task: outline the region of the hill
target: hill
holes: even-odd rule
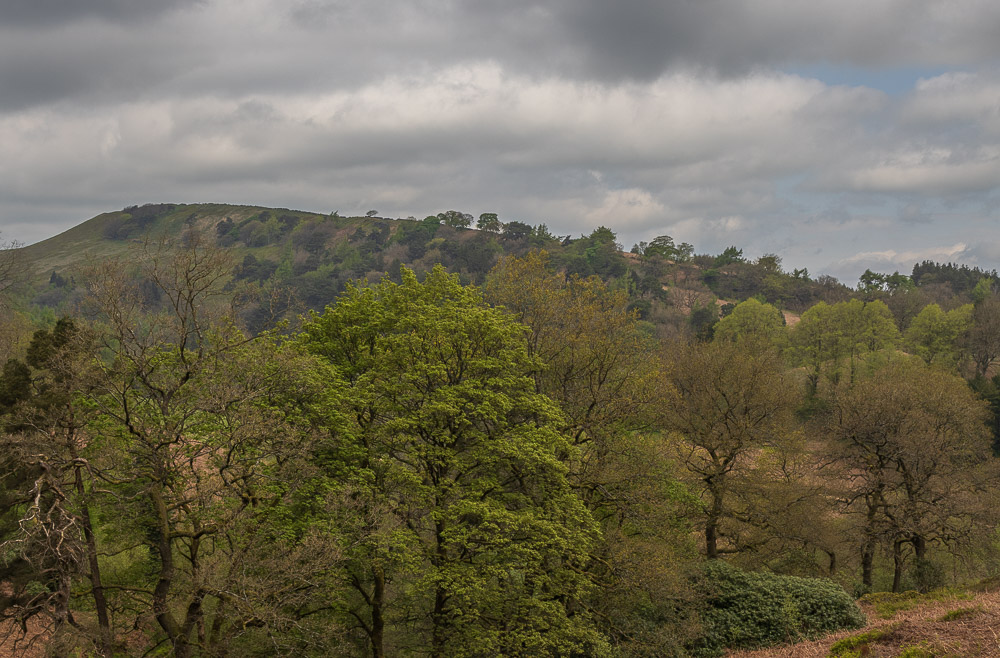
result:
[[[279,208],[218,204],[145,204],[99,215],[61,234],[19,250],[28,282],[21,296],[23,306],[41,313],[73,313],[82,297],[81,272],[88,264],[123,256],[147,242],[181,243],[189,231],[197,231],[228,252],[233,262],[233,286],[249,287],[269,298],[287,297],[290,310],[320,309],[333,300],[351,280],[376,281],[386,274],[396,276],[403,264],[422,274],[439,262],[467,283],[481,283],[502,256],[541,248],[549,254],[550,264],[568,275],[597,276],[629,295],[632,310],[665,333],[711,331],[712,324],[739,302],[751,297],[773,304],[793,318],[819,301],[835,302],[854,297],[886,300],[902,330],[921,308],[932,302],[948,309],[969,300],[981,278],[996,281],[996,273],[950,264],[920,263],[912,276],[866,273],[855,291],[828,276],[811,278],[807,270],[783,271],[780,256],[770,254],[749,261],[735,245],[718,254],[696,254],[694,247],[663,235],[625,251],[612,230],[602,226],[580,237],[553,235],[544,224],[533,227],[515,220],[502,225],[494,215],[482,215],[477,229],[469,228],[474,218],[456,210],[418,220],[330,215]],[[260,307],[249,316],[265,314]]]
[[[806,272],[784,273],[776,256],[749,263],[734,246],[719,256],[695,255],[690,245],[674,245],[668,235],[636,246],[627,254],[612,230],[600,226],[587,236],[555,236],[543,225],[533,227],[514,221],[505,224],[480,218],[481,230],[468,228],[472,217],[454,210],[421,220],[372,217],[345,217],[285,209],[219,204],[146,204],[99,215],[63,233],[19,250],[30,282],[23,296],[26,305],[65,313],[78,302],[80,273],[88,263],[126,255],[144,241],[180,242],[188,230],[200,231],[231,254],[234,262],[233,281],[292,291],[303,308],[323,308],[353,279],[377,280],[386,273],[395,274],[403,263],[421,273],[440,262],[466,282],[481,283],[500,257],[542,248],[548,252],[553,266],[570,274],[600,277],[627,291],[640,314],[658,324],[685,323],[691,314],[717,318],[719,307],[755,295],[797,311],[827,295],[843,296],[847,289],[828,279],[810,280]]]

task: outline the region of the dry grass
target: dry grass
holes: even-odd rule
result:
[[[28,624],[27,635],[23,633],[21,628],[11,621],[0,623],[0,658],[40,658],[46,655],[46,651],[48,640],[48,633],[40,623],[34,622]]]
[[[920,604],[911,609],[899,611],[889,619],[882,619],[869,604],[861,604],[871,623],[863,629],[836,633],[819,640],[753,651],[737,651],[726,654],[730,658],[827,658],[831,646],[837,640],[876,629],[886,631],[883,637],[861,649],[861,655],[871,658],[895,658],[907,647],[920,646],[934,656],[1000,657],[1000,589],[974,594],[971,598],[949,597]],[[951,615],[949,620],[944,620],[948,614],[957,610],[971,611],[965,614]]]

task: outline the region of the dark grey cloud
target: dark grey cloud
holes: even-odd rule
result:
[[[839,2],[802,2],[798,0],[559,0],[513,0],[504,3],[374,0],[360,4],[331,0],[301,0],[290,5],[289,13],[299,25],[318,32],[332,29],[352,44],[375,46],[372,61],[399,66],[419,60],[434,66],[446,62],[494,59],[517,71],[598,80],[652,80],[674,67],[694,67],[724,75],[740,75],[758,68],[827,64],[873,69],[916,66],[942,68],[1000,60],[1000,5],[989,0],[956,0],[946,5],[932,0],[843,0]]]
[[[7,27],[25,28],[58,26],[83,20],[97,20],[117,23],[130,24],[152,20],[170,11],[198,4],[204,0],[4,0],[0,5],[0,23]]]
[[[981,66],[1000,62],[1000,4],[985,0],[953,0],[945,11],[939,2],[906,0],[818,2],[794,0],[618,0],[571,0],[488,2],[465,0],[262,0],[252,3],[235,0],[98,0],[93,2],[17,0],[0,4],[0,111],[62,101],[116,102],[126,98],[204,94],[237,96],[250,93],[349,90],[387,76],[420,76],[445,67],[493,62],[508,72],[543,79],[549,77],[616,85],[625,81],[648,82],[680,69],[724,77],[741,76],[763,69],[829,64],[868,68]]]

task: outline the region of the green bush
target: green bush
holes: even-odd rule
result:
[[[704,634],[692,648],[693,656],[720,656],[724,648],[758,648],[785,642],[818,637],[840,629],[862,627],[866,621],[862,612],[842,588],[829,580],[780,575],[763,572],[745,572],[719,561],[712,561],[704,567],[705,579],[701,582],[708,605],[703,614]]]

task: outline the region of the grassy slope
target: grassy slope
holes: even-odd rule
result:
[[[122,210],[99,215],[56,236],[23,248],[20,253],[35,279],[48,275],[52,270],[61,271],[85,264],[89,260],[99,260],[124,254],[136,240],[115,241],[106,239],[103,232],[107,223],[123,216]],[[157,219],[149,228],[149,235],[153,240],[162,235],[173,236],[180,235],[188,218],[194,215],[193,224],[200,229],[212,231],[217,223],[228,217],[238,222],[270,208],[221,204],[181,204],[169,213]],[[294,211],[290,213],[306,218],[323,216],[315,213]]]

